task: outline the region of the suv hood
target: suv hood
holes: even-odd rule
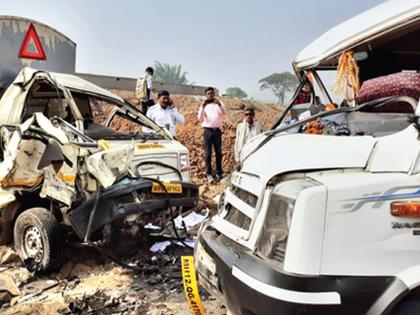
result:
[[[393,55],[400,55],[406,53],[405,57],[409,56],[411,50],[415,51],[417,45],[410,39],[405,41],[410,47],[404,44],[403,53],[400,45],[396,43],[408,33],[415,31],[419,28],[420,14],[420,4],[418,0],[403,0],[393,1],[389,0],[334,27],[315,40],[300,52],[294,62],[295,71],[299,74],[304,70],[318,68],[331,69],[336,67],[339,55],[344,51],[350,50],[371,52],[372,51],[390,53],[390,48]],[[384,44],[384,40],[393,42],[395,45]],[[413,67],[418,64],[417,60],[413,59]],[[404,65],[405,68],[413,68],[409,65]]]
[[[258,174],[261,179],[266,182],[275,175],[295,171],[346,168],[365,168],[375,145],[376,139],[370,136],[341,137],[321,135],[289,134],[281,134],[272,138],[269,143],[264,145],[244,160],[241,171],[245,173]]]

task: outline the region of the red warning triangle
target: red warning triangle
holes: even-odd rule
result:
[[[19,51],[19,58],[24,58],[42,60],[46,60],[46,55],[42,46],[41,42],[37,33],[32,23],[31,23],[22,43],[21,47]],[[33,44],[34,49],[31,49],[31,44]]]

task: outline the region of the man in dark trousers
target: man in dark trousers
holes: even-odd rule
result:
[[[205,152],[206,174],[208,182],[213,182],[213,175],[211,162],[212,148],[214,148],[216,160],[216,179],[217,181],[221,180],[223,176],[222,165],[222,134],[221,130],[223,118],[227,112],[227,109],[223,103],[215,97],[215,89],[209,86],[205,91],[205,98],[198,111],[198,117],[202,122]]]

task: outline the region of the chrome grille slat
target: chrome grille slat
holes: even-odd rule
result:
[[[254,208],[256,207],[258,199],[258,197],[253,194],[248,192],[248,191],[242,189],[237,186],[233,186],[231,189],[232,193],[241,200],[246,203],[250,206]]]
[[[222,234],[220,234],[217,238],[218,241],[222,244],[226,246],[235,253],[239,257],[245,254],[248,250],[243,246],[229,238]]]
[[[229,205],[228,209],[229,207],[228,213],[225,218],[227,221],[237,226],[242,229],[249,230],[251,225],[251,218],[250,218],[236,208],[231,205]]]

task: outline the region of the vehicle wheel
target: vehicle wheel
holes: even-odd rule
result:
[[[43,208],[33,208],[25,211],[19,215],[15,223],[14,230],[14,235],[15,249],[26,266],[29,270],[43,273],[53,271],[59,267],[61,259],[61,254],[62,238],[55,217],[47,210]]]
[[[395,307],[390,313],[390,315],[418,315],[420,311],[420,297],[418,296],[411,296],[404,299],[400,302]]]

